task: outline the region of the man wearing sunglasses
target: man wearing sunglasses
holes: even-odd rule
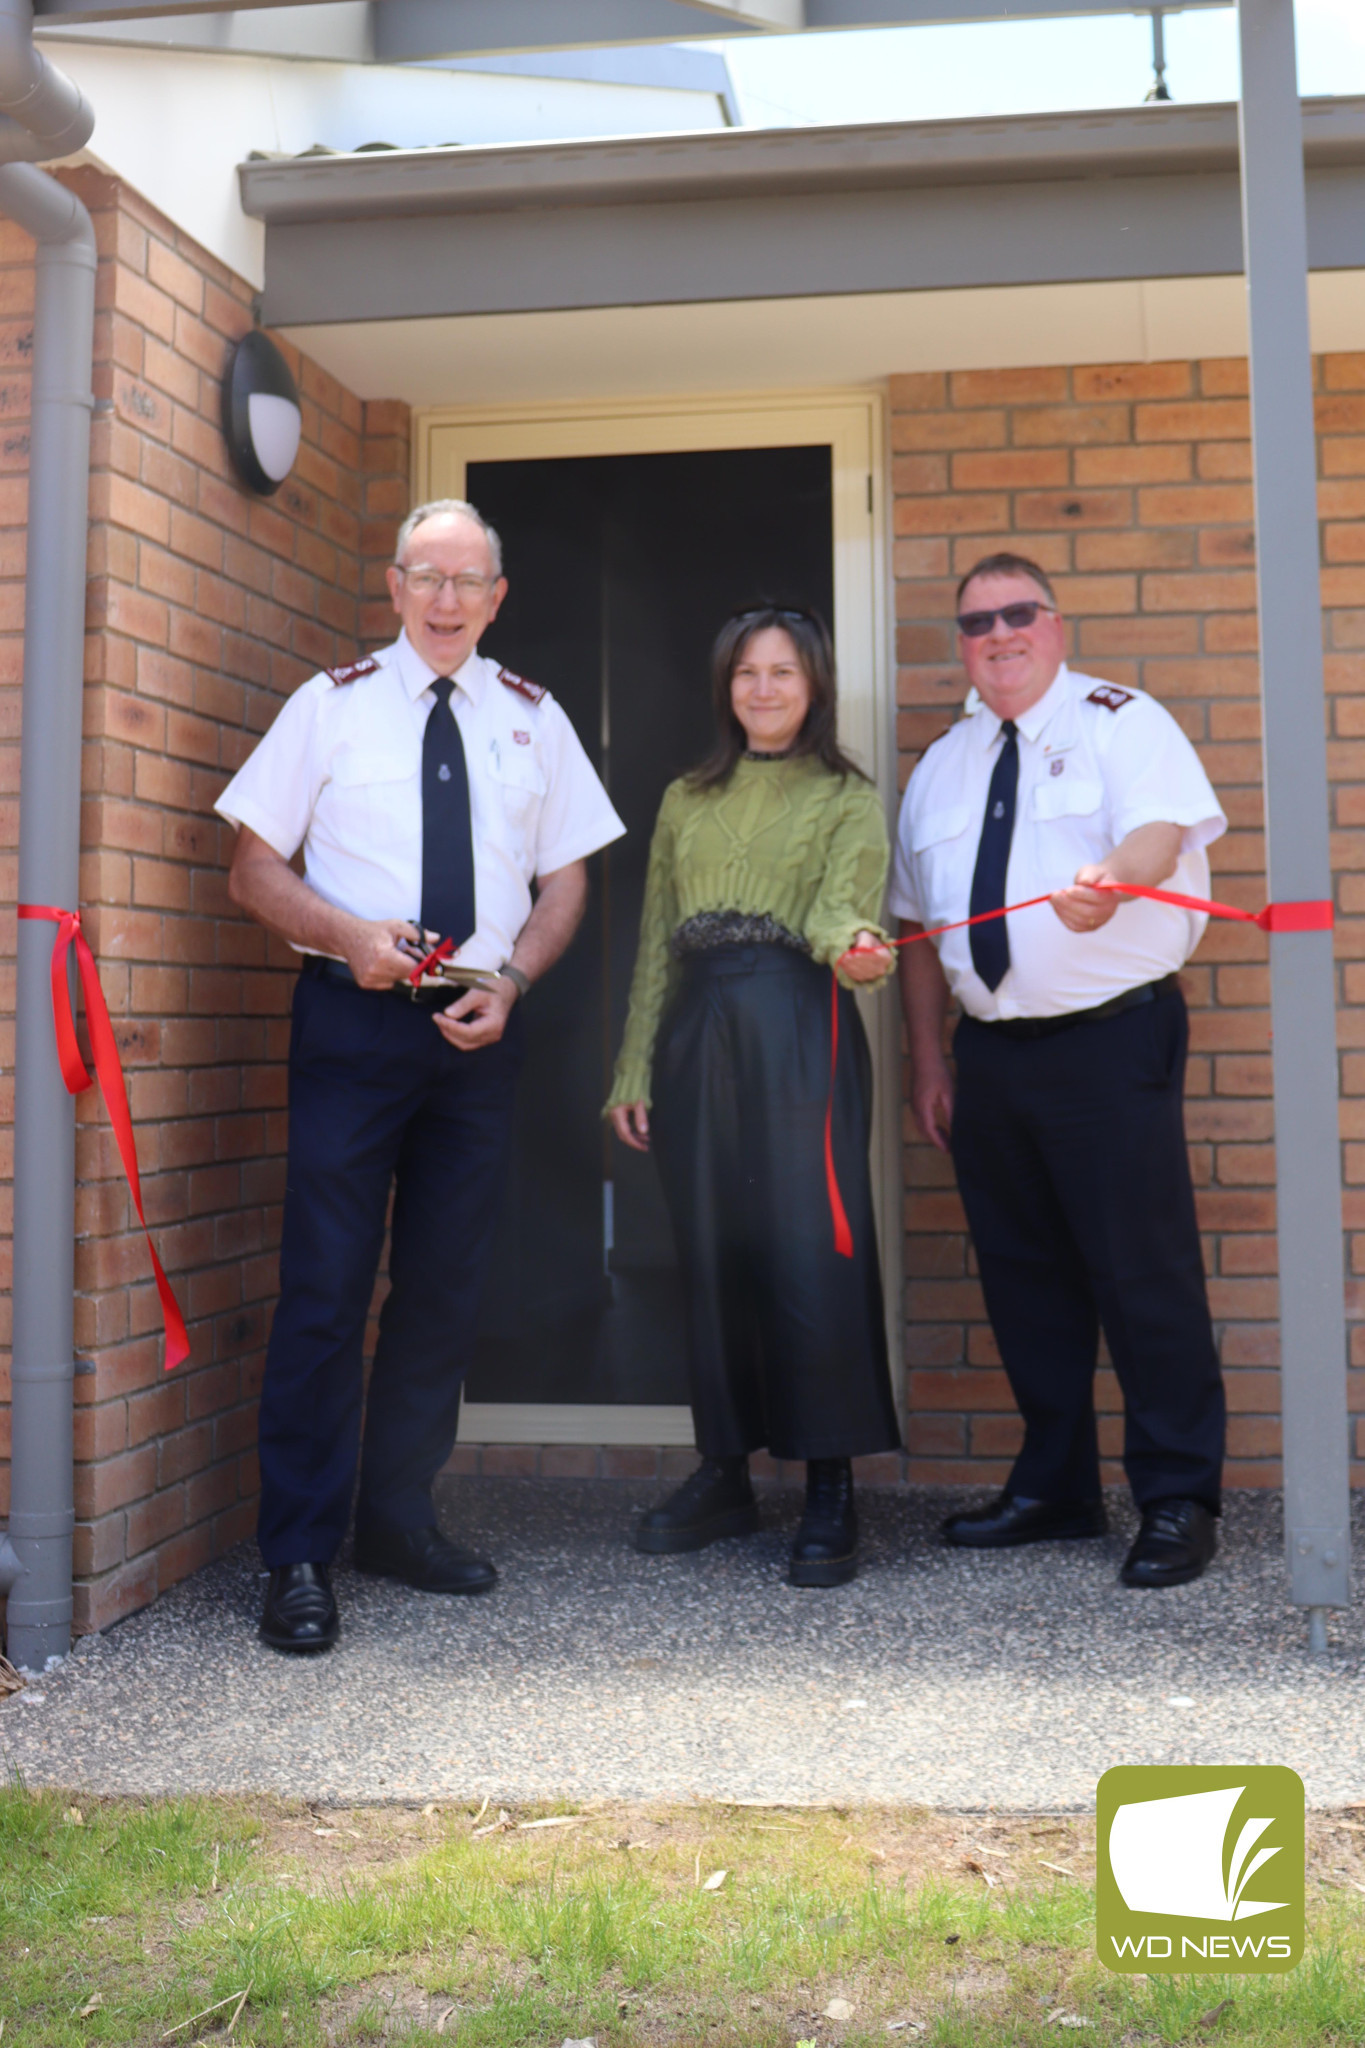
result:
[[[435,1594],[479,1594],[494,1585],[494,1566],[448,1541],[436,1525],[431,1485],[450,1455],[507,1156],[521,1034],[518,1001],[569,945],[587,903],[586,857],[624,831],[565,714],[545,691],[480,656],[477,646],[506,596],[498,534],[463,500],[422,505],[404,523],[386,580],[403,632],[374,656],[317,675],[296,690],[216,806],[239,830],[228,884],[233,899],[303,956],[294,998],[280,1296],[270,1336],[260,1410],[260,1549],[270,1577],[259,1633],[278,1652],[325,1651],[339,1633],[329,1569],[346,1531],[358,1466],[355,1566]],[[390,1287],[381,1315],[361,1442],[363,1340],[392,1191]]]
[[[980,1549],[1105,1533],[1092,1384],[1102,1329],[1125,1397],[1124,1465],[1142,1520],[1120,1576],[1130,1587],[1168,1587],[1200,1576],[1215,1553],[1224,1435],[1224,1398],[1208,1307],[1183,1122],[1187,1019],[1177,974],[1203,933],[1204,917],[1095,887],[1121,881],[1208,896],[1207,846],[1227,823],[1190,741],[1154,698],[1069,668],[1063,623],[1048,576],[1025,557],[1000,553],[979,562],[958,587],[958,650],[970,687],[963,717],[928,748],[911,777],[902,806],[889,901],[905,936],[974,918],[977,923],[901,949],[901,990],[911,1045],[911,1109],[924,1136],[953,1157],[994,1334],[1026,1429],[1007,1487],[986,1506],[950,1516],[941,1533],[949,1544]],[[953,1038],[955,1076],[944,1053],[944,1026],[952,999],[962,1010]],[[1003,918],[989,913],[1038,896],[1050,900]]]

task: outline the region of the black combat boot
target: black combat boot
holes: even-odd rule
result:
[[[807,1465],[807,1492],[804,1512],[792,1549],[788,1582],[801,1587],[833,1587],[850,1581],[856,1576],[858,1536],[851,1459],[811,1459]]]
[[[721,1538],[751,1534],[758,1528],[758,1512],[750,1482],[747,1456],[718,1459],[705,1458],[693,1474],[665,1501],[642,1516],[635,1533],[635,1549],[650,1554],[668,1554],[698,1550]]]

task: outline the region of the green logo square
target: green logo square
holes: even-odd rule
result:
[[[1286,1767],[1119,1766],[1104,1773],[1097,1788],[1097,1941],[1100,1958],[1109,1969],[1124,1973],[1239,1974],[1289,1971],[1301,1958],[1305,1939],[1305,1797],[1302,1779]]]

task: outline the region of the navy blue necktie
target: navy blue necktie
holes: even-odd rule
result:
[[[970,915],[975,916],[987,911],[1001,909],[1006,901],[1006,880],[1015,816],[1019,768],[1017,728],[1013,721],[1005,719],[1000,727],[1004,742],[990,782],[970,896]],[[1006,920],[1002,917],[971,927],[969,934],[971,957],[977,974],[989,989],[996,990],[1011,962]]]
[[[420,917],[423,928],[462,945],[475,931],[476,913],[471,807],[466,759],[458,725],[450,709],[451,677],[437,677],[430,686],[438,701],[428,716],[423,738],[422,771],[422,880]]]

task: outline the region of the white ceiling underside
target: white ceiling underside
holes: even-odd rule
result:
[[[476,406],[855,385],[919,371],[1236,356],[1246,354],[1245,285],[1239,276],[507,314],[289,328],[289,338],[361,398],[400,398],[415,406]],[[1313,347],[1324,352],[1365,350],[1365,271],[1333,271],[1309,279]]]

